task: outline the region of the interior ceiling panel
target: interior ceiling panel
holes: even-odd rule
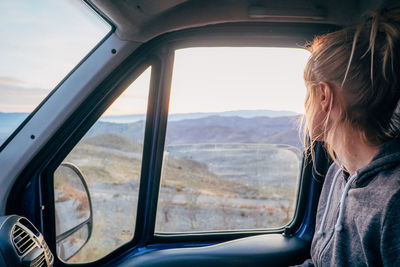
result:
[[[361,13],[367,9],[378,7],[382,1],[378,0],[339,0],[333,1],[317,0],[201,0],[88,0],[92,5],[115,25],[117,33],[121,39],[139,42],[145,42],[161,34],[186,28],[232,22],[258,22],[262,21],[269,22],[293,22],[326,23],[344,26],[353,23],[354,19],[360,17]]]

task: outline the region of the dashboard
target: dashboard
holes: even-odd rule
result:
[[[44,267],[53,266],[54,258],[45,241],[43,236],[29,220],[23,217],[15,215],[11,215],[9,216],[4,216],[0,217],[0,266],[19,266]]]

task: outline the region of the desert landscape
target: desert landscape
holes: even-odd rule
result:
[[[276,113],[271,116],[254,116],[254,113],[236,111],[228,114],[200,114],[171,117],[168,125],[162,172],[155,232],[162,233],[255,229],[264,229],[280,227],[290,222],[294,213],[298,179],[302,154],[302,147],[297,127],[299,119],[299,115],[287,113]],[[73,163],[81,169],[89,188],[93,209],[93,232],[88,244],[69,262],[79,262],[90,261],[100,258],[130,240],[134,234],[138,193],[142,160],[144,129],[143,117],[136,116],[137,121],[129,122],[129,118],[108,118],[98,121],[63,161]],[[55,201],[69,201],[64,195]]]

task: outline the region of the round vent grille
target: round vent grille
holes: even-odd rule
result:
[[[15,248],[16,248],[19,255],[23,255],[27,252],[33,247],[35,246],[35,243],[31,235],[29,235],[27,231],[18,225],[15,225],[15,226],[12,233],[13,241]]]
[[[54,257],[46,243],[43,236],[29,220],[23,217],[16,215],[10,215],[8,216],[0,216],[0,267],[6,266],[45,267],[53,266],[54,262]],[[1,263],[6,263],[5,256],[7,259],[7,266]]]

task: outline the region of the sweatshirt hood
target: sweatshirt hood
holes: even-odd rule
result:
[[[371,161],[368,165],[361,169],[355,172],[347,181],[344,188],[339,204],[339,212],[335,228],[336,231],[341,231],[342,229],[344,209],[345,209],[346,198],[351,187],[354,187],[353,183],[356,187],[360,187],[368,183],[372,179],[374,178],[377,173],[393,168],[400,163],[400,144],[395,140],[391,140],[383,145],[375,157]],[[325,225],[327,216],[331,205],[332,197],[333,192],[337,181],[339,176],[343,176],[342,166],[340,167],[334,176],[333,181],[330,188],[324,213],[323,214],[321,223],[318,231],[318,235],[323,235],[325,230]]]
[[[369,182],[371,178],[375,177],[374,175],[382,171],[386,170],[391,169],[400,164],[400,143],[396,140],[391,140],[382,145],[379,151],[371,161],[368,165],[357,171],[357,178],[355,182],[355,186],[358,187],[362,186]]]

